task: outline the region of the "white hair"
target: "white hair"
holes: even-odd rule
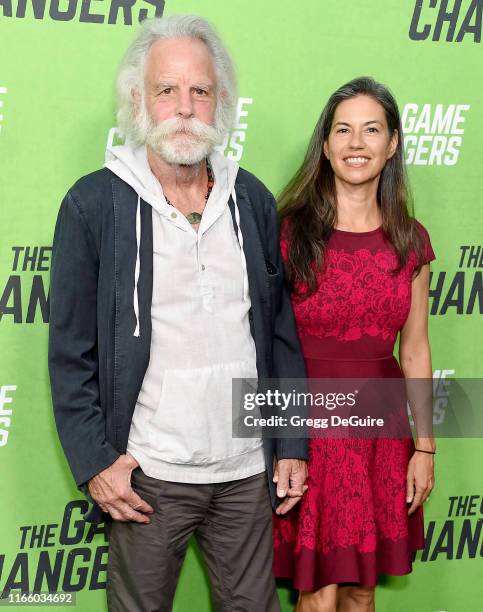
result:
[[[216,96],[215,127],[220,134],[224,134],[232,127],[237,99],[237,89],[235,73],[232,61],[214,28],[204,19],[191,15],[178,15],[166,17],[145,20],[140,32],[128,49],[121,63],[117,77],[118,110],[117,115],[118,125],[122,134],[135,144],[145,144],[146,124],[144,81],[146,59],[152,45],[159,40],[183,38],[192,38],[201,40],[208,48],[213,58],[216,80]],[[142,107],[137,116],[132,92],[139,92]]]

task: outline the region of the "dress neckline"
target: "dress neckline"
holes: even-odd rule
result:
[[[378,233],[382,231],[382,225],[373,230],[362,232],[354,232],[345,230],[341,230],[334,228],[333,231],[342,234],[352,236],[367,236],[372,235]]]

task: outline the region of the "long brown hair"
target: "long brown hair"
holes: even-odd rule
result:
[[[422,263],[422,243],[410,211],[412,207],[404,161],[404,153],[399,109],[393,96],[388,88],[369,77],[359,77],[344,85],[331,95],[317,123],[302,165],[279,196],[280,217],[290,245],[286,266],[287,279],[292,290],[305,299],[317,290],[316,270],[322,270],[324,259],[324,250],[337,220],[337,204],[334,174],[330,163],[324,153],[324,142],[328,139],[337,106],[343,101],[358,95],[370,96],[384,108],[389,131],[392,136],[397,129],[399,138],[395,154],[387,161],[382,171],[378,186],[377,199],[382,221],[382,229],[393,246],[399,261],[398,271],[405,265],[412,250],[416,253],[420,267]]]

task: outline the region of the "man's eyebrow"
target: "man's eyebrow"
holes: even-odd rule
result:
[[[171,81],[165,80],[167,81],[160,81],[156,82],[153,86],[155,89],[159,89],[167,87],[173,87],[175,86]]]
[[[159,81],[153,84],[153,89],[157,90],[165,88],[174,88],[178,86],[172,81],[168,80],[162,80],[164,81]],[[200,88],[205,88],[211,90],[216,86],[212,83],[206,82],[196,82],[191,85],[191,87]]]
[[[197,87],[201,88],[212,89],[214,88],[214,84],[209,82],[197,82],[192,84],[192,87]]]

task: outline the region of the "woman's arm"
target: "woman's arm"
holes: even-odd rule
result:
[[[428,303],[429,281],[429,264],[425,264],[418,275],[412,280],[412,294],[410,311],[406,322],[401,331],[399,353],[401,367],[407,382],[408,397],[416,429],[416,448],[424,451],[435,452],[435,443],[432,433],[432,373],[431,356],[428,335]],[[409,463],[407,479],[407,501],[412,504],[409,509],[409,515],[426,500],[434,485],[434,463],[433,456],[427,452],[415,452]]]

